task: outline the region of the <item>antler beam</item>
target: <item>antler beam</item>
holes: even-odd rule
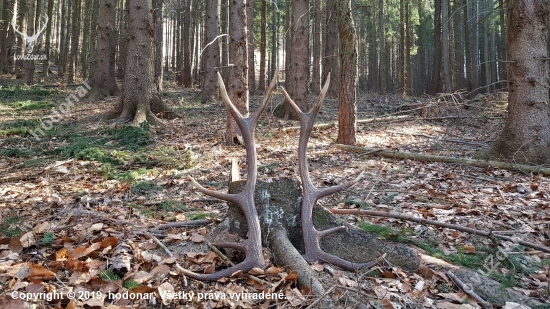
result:
[[[374,265],[378,262],[354,263],[323,251],[320,247],[320,240],[324,237],[335,232],[346,228],[343,226],[337,227],[319,231],[314,227],[312,216],[313,207],[319,199],[349,187],[355,183],[355,181],[344,183],[339,185],[326,188],[318,188],[314,186],[309,176],[308,166],[306,154],[307,146],[314,122],[327,92],[330,82],[330,74],[329,72],[324,86],[315,104],[309,112],[304,113],[290,97],[284,88],[282,88],[283,93],[287,101],[295,111],[298,116],[300,123],[300,128],[299,147],[298,151],[300,176],[302,184],[303,196],[301,212],[302,224],[302,231],[304,239],[305,251],[304,258],[309,262],[320,261],[333,264],[348,270],[356,270]]]
[[[237,109],[231,101],[228,95],[221,76],[218,72],[218,81],[224,103],[232,116],[235,120],[241,131],[245,145],[247,160],[247,176],[245,185],[243,189],[240,193],[233,194],[225,193],[209,190],[190,177],[190,179],[197,189],[203,193],[210,196],[236,204],[241,208],[245,216],[248,227],[248,238],[242,243],[227,242],[214,244],[214,246],[219,247],[231,248],[245,252],[246,256],[242,262],[231,267],[209,274],[200,274],[192,272],[188,270],[180,270],[185,275],[198,280],[209,281],[214,281],[229,276],[238,271],[247,271],[255,267],[263,268],[266,264],[262,255],[261,234],[260,225],[257,212],[254,203],[254,193],[257,177],[257,158],[254,139],[254,132],[257,121],[260,115],[268,103],[276,83],[276,77],[279,72],[276,71],[267,91],[262,104],[256,111],[247,117],[244,117]]]

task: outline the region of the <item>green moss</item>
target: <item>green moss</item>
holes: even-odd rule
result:
[[[158,191],[162,191],[163,187],[156,184],[157,183],[146,181],[142,181],[137,183],[133,188],[132,186],[132,192],[139,195],[143,195],[154,192]]]
[[[3,219],[0,223],[0,234],[1,234],[7,237],[17,237],[21,235],[23,231],[22,231],[21,227],[23,223],[24,222],[23,217],[17,216],[10,216],[12,217],[7,217]]]
[[[100,273],[99,277],[104,280],[110,282],[120,280],[120,277],[112,271],[110,270],[105,270]]]
[[[330,222],[330,218],[324,213],[320,211],[317,211],[313,213],[314,217],[314,221],[316,224],[317,225],[321,226],[325,226],[329,224]]]

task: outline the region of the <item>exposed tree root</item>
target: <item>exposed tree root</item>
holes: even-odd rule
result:
[[[390,158],[407,159],[431,162],[438,162],[455,163],[490,168],[498,168],[510,170],[514,170],[532,173],[539,173],[550,177],[550,168],[545,168],[541,166],[536,166],[496,161],[478,160],[474,159],[450,157],[402,152],[388,150],[368,148],[338,144],[333,147],[351,152],[366,153]]]
[[[519,238],[515,238],[499,234],[492,233],[492,231],[487,231],[479,230],[463,226],[447,223],[415,217],[389,212],[354,209],[343,209],[333,208],[329,210],[335,214],[344,214],[365,215],[394,218],[409,221],[452,229],[462,231],[468,233],[489,237],[494,237],[513,242],[521,245],[539,250],[550,254],[550,248],[521,240]]]

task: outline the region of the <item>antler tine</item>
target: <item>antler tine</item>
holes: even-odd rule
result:
[[[258,111],[251,116],[245,117],[240,113],[231,101],[228,95],[224,84],[220,74],[218,72],[218,81],[224,103],[232,116],[241,130],[245,144],[247,160],[247,178],[244,188],[241,192],[234,194],[223,193],[215,191],[211,191],[203,187],[192,178],[190,178],[193,184],[202,192],[208,195],[237,204],[242,210],[245,216],[248,227],[248,238],[242,243],[235,243],[227,242],[215,244],[219,247],[227,247],[243,251],[245,252],[246,256],[242,262],[238,264],[211,274],[200,274],[184,269],[179,269],[183,274],[197,280],[212,281],[229,276],[238,271],[247,271],[255,267],[263,268],[265,264],[262,251],[261,240],[261,230],[258,215],[254,203],[254,192],[257,176],[257,162],[256,151],[254,141],[254,133],[255,123],[259,115]],[[271,82],[269,96],[274,86],[274,81]],[[264,104],[268,101],[266,97]]]
[[[302,183],[303,196],[301,212],[302,222],[302,230],[305,246],[305,251],[304,258],[310,262],[319,261],[327,262],[349,270],[355,270],[372,266],[378,262],[354,263],[323,251],[320,247],[320,241],[323,237],[340,230],[345,229],[344,225],[321,231],[318,231],[314,226],[312,217],[313,209],[318,199],[346,188],[356,183],[353,181],[330,187],[324,188],[318,188],[314,186],[309,176],[308,166],[306,154],[309,137],[312,130],[316,115],[319,111],[328,89],[330,82],[330,72],[321,92],[315,104],[308,113],[303,113],[299,108],[291,99],[283,88],[283,92],[288,101],[295,110],[299,116],[301,126],[300,129],[299,146],[298,151],[300,176]]]
[[[218,82],[218,83],[223,101],[227,108],[238,124],[239,124],[239,119],[243,119],[244,117],[243,116],[234,105],[228,95],[227,92],[225,85],[221,76],[219,72],[217,72]]]
[[[253,118],[253,123],[256,123],[257,120],[267,105],[272,95],[273,90],[276,86],[279,69],[277,67],[274,74],[274,75],[272,79],[266,92],[265,97],[262,103],[258,109],[251,115],[252,120]]]
[[[17,29],[16,24],[16,14],[13,15],[15,16],[13,16],[11,24],[15,32],[22,36],[22,37],[26,37],[26,34],[23,33]]]

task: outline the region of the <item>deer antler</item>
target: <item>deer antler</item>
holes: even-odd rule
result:
[[[264,268],[266,263],[263,258],[261,242],[261,234],[260,225],[257,212],[254,203],[254,192],[256,184],[257,174],[257,159],[254,138],[254,130],[258,119],[261,113],[265,108],[270,98],[276,83],[277,71],[272,79],[263,102],[261,106],[253,113],[249,117],[244,117],[237,109],[229,98],[221,76],[218,72],[218,81],[224,103],[232,116],[241,130],[245,146],[247,159],[247,176],[245,185],[242,191],[236,194],[231,194],[208,190],[190,177],[190,179],[197,189],[203,193],[210,196],[233,203],[239,206],[244,213],[248,227],[248,238],[242,243],[227,242],[214,244],[214,246],[229,248],[240,250],[246,253],[246,257],[241,263],[211,274],[199,274],[186,270],[182,273],[197,280],[212,281],[217,280],[220,278],[229,276],[238,271],[247,271],[255,267]]]
[[[22,37],[26,42],[27,35],[18,30],[16,24],[16,15],[18,14],[14,14],[13,19],[12,17],[11,25],[16,33],[17,33],[22,36]]]
[[[349,187],[355,183],[355,181],[344,183],[339,185],[326,188],[318,188],[314,186],[309,176],[306,154],[308,140],[314,124],[315,118],[327,93],[330,82],[330,72],[318,98],[316,103],[309,112],[305,113],[300,109],[290,97],[284,88],[281,88],[287,101],[293,108],[298,116],[300,123],[299,150],[298,148],[300,177],[302,184],[303,196],[301,212],[302,230],[304,239],[305,251],[304,258],[309,262],[320,261],[330,263],[348,270],[356,270],[374,265],[378,262],[354,263],[323,251],[320,247],[320,240],[324,237],[334,232],[345,229],[345,226],[336,227],[321,231],[319,231],[313,226],[312,211],[318,199]]]

